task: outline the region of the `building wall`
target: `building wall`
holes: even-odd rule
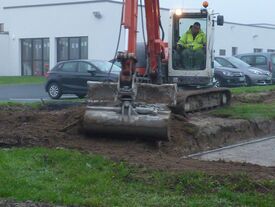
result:
[[[5,22],[5,30],[9,32],[8,36],[0,37],[1,48],[0,49],[0,75],[21,75],[21,39],[28,38],[50,38],[50,65],[51,69],[56,63],[57,57],[57,45],[56,38],[61,37],[67,37],[88,36],[89,42],[88,54],[90,59],[100,59],[109,60],[113,58],[117,42],[119,30],[122,4],[109,1],[67,0],[0,0],[0,23]],[[219,55],[219,49],[226,49],[226,55],[231,55],[232,47],[238,47],[238,52],[253,52],[253,48],[274,49],[275,46],[271,39],[275,34],[275,29],[267,29],[236,24],[226,24],[222,27],[216,27],[216,33],[215,46],[216,55]],[[166,35],[166,41],[168,36],[169,11],[166,9],[161,10],[162,22]],[[125,31],[122,29],[121,43],[120,41],[119,50],[125,50]],[[138,35],[138,41],[142,41],[141,17],[139,14]],[[93,12],[100,12],[103,18],[99,19],[94,16]],[[39,6],[29,6],[31,5],[41,5]],[[48,5],[53,3],[57,5]],[[9,53],[4,52],[9,50]],[[26,5],[23,7],[19,6]]]
[[[117,3],[103,2],[96,1],[96,4],[89,0],[87,3],[49,6],[18,8],[11,8],[18,5],[14,0],[4,1],[5,27],[9,33],[11,41],[10,40],[11,57],[13,60],[10,67],[16,70],[15,72],[17,75],[21,75],[20,41],[26,38],[50,38],[50,67],[53,67],[56,63],[57,56],[56,45],[56,38],[61,37],[67,37],[88,36],[89,44],[88,54],[90,59],[100,59],[109,60],[113,58],[115,53],[115,49],[117,45],[121,16],[122,4]],[[119,50],[125,50],[125,32],[123,28],[122,32]],[[45,3],[69,2],[65,0],[46,1],[40,0],[34,4]],[[169,12],[163,12],[164,25],[168,25],[169,19]],[[139,26],[138,41],[142,41],[141,16],[139,18]],[[102,18],[98,19],[94,16],[93,12],[101,12]],[[19,5],[24,5],[22,0]],[[29,0],[24,2],[28,5]]]
[[[0,51],[0,75],[5,76],[9,76],[18,75],[15,71],[17,70],[14,68],[10,68],[10,58],[9,35],[7,34],[0,34],[0,46],[1,44]]]
[[[20,62],[21,64],[20,53],[20,40],[26,38],[50,38],[50,67],[53,67],[56,62],[56,38],[61,37],[89,36],[89,50],[88,48],[89,58],[104,59],[110,58],[114,54],[115,44],[118,34],[120,18],[120,11],[121,5],[117,4],[100,3],[98,4],[87,4],[59,6],[39,7],[7,9],[5,11],[5,15],[7,20],[6,23],[11,38],[10,47],[13,52],[11,58],[14,59],[11,66],[12,68],[16,68],[19,76],[21,72]],[[102,13],[102,19],[96,19],[93,15],[93,11],[98,11]],[[124,34],[122,34],[122,39],[124,38]],[[13,17],[16,13],[16,18]]]
[[[215,34],[215,46],[214,44],[215,51],[215,55],[219,55],[219,49],[226,49],[226,56],[232,56],[232,47],[238,47],[238,54],[245,53],[252,53],[255,48],[263,49],[263,52],[267,52],[268,49],[275,49],[275,41],[272,39],[275,35],[275,29],[260,27],[250,26],[232,23],[227,23],[221,27],[217,26]]]

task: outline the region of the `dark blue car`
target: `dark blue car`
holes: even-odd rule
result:
[[[46,91],[52,99],[58,99],[64,94],[74,94],[81,98],[85,97],[87,93],[87,81],[106,81],[117,82],[120,71],[120,67],[113,65],[111,73],[109,75],[109,71],[112,65],[110,62],[101,60],[72,60],[70,61],[59,62],[47,75],[47,82],[45,86]]]

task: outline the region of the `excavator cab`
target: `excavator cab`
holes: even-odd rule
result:
[[[214,71],[213,68],[213,48],[214,22],[213,15],[208,13],[208,9],[194,10],[183,10],[179,9],[171,11],[170,15],[171,22],[170,27],[169,44],[169,50],[171,55],[169,61],[168,74],[169,82],[185,86],[202,86],[200,87],[211,85]]]

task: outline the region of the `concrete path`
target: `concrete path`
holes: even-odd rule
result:
[[[211,161],[216,161],[220,160],[247,163],[255,164],[268,167],[275,167],[275,137],[269,137],[249,142],[235,145],[234,145],[219,149],[206,152],[198,153],[193,155],[187,156],[196,159]]]

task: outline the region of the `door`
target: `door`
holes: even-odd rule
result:
[[[78,62],[67,62],[65,63],[64,63],[59,72],[58,77],[62,86],[63,92],[66,93],[73,93],[77,92],[78,84],[78,74],[77,72]]]
[[[259,68],[269,71],[268,65],[268,61],[266,57],[262,55],[256,55],[255,58],[255,67],[258,68]]]
[[[79,90],[85,93],[87,92],[87,82],[90,81],[96,81],[96,77],[95,72],[96,74],[96,68],[89,63],[85,62],[79,62],[78,69],[78,70],[79,75],[78,76]],[[89,71],[95,71],[93,72],[87,72]]]

